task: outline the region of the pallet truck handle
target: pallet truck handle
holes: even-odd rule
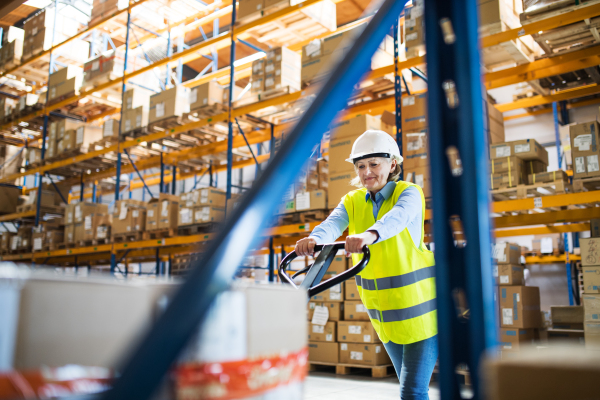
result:
[[[339,274],[312,287],[308,288],[308,294],[309,298],[353,277],[362,271],[366,266],[370,260],[370,251],[366,244],[363,248],[363,258],[357,265]],[[297,256],[295,251],[291,251],[282,261],[279,268],[278,274],[282,282],[286,283],[297,289],[299,288],[293,281],[291,277],[287,274],[286,270],[290,264]],[[332,247],[331,251],[335,251],[334,255],[337,251],[345,248],[345,242],[337,242],[332,244],[319,245],[315,245],[314,251],[318,252],[328,247]],[[294,274],[293,277],[305,272],[309,272],[314,264]],[[329,268],[329,264],[325,267]]]

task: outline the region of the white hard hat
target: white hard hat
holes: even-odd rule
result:
[[[395,158],[400,164],[404,160],[400,153],[397,143],[388,133],[380,130],[367,130],[360,136],[354,142],[350,156],[346,161],[354,164],[354,162],[364,158],[374,157]]]

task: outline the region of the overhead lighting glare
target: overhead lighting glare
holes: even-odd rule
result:
[[[238,67],[238,66],[253,62],[254,61],[262,58],[266,56],[266,53],[262,52],[258,52],[254,54],[244,58],[238,60],[234,62],[234,67]]]
[[[37,8],[44,8],[51,4],[52,2],[52,0],[29,0],[23,4],[25,5]]]

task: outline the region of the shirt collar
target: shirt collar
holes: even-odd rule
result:
[[[394,182],[388,182],[376,195],[376,201],[378,197],[378,195],[380,195],[386,200],[391,197],[395,189],[396,183]],[[368,201],[371,197],[371,193],[367,190],[365,201]]]

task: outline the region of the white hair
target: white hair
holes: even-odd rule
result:
[[[394,170],[389,174],[387,181],[389,182],[393,181],[394,182],[398,181],[401,171],[401,162],[398,158],[394,156],[394,157],[389,159],[382,157],[372,157],[385,161],[389,164],[391,164],[392,160],[396,160],[396,166]],[[351,185],[358,188],[362,188],[364,187],[361,182],[359,177],[357,168],[355,163],[354,167],[355,167],[356,176],[350,182]]]

